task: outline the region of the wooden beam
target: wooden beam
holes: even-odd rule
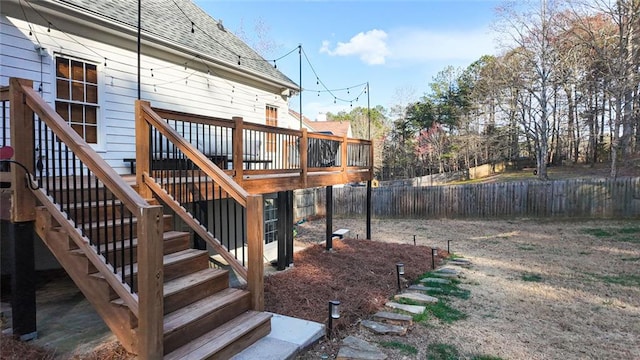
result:
[[[163,223],[163,210],[161,206],[142,208],[138,218],[137,235],[139,240],[138,245],[138,290],[139,308],[138,319],[139,327],[138,331],[139,349],[139,355],[141,359],[163,359],[163,345],[164,341],[163,322],[164,307],[163,302],[163,283],[164,279],[163,270],[163,239],[162,235]]]
[[[248,278],[247,276],[248,289],[251,294],[251,302],[253,310],[260,311],[264,311],[264,262],[263,258],[264,246],[264,226],[263,199],[262,195],[250,195],[247,199],[247,225],[248,259]]]
[[[21,164],[27,168],[30,174],[34,174],[34,111],[27,105],[26,100],[25,88],[32,89],[33,85],[33,81],[14,78],[10,78],[10,132],[12,146],[14,147],[14,155],[13,160]],[[28,181],[24,169],[12,163],[11,180],[13,189],[14,189],[12,202],[11,217],[12,222],[18,222],[31,221],[35,220],[36,213],[35,204],[35,199],[28,186]]]

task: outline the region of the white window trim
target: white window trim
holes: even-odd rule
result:
[[[92,64],[96,65],[98,86],[97,133],[97,144],[89,144],[95,151],[103,153],[107,152],[106,143],[106,126],[104,112],[106,88],[105,80],[106,78],[104,73],[105,71],[104,63],[97,59],[91,59],[73,55],[68,53],[58,52],[53,52],[51,59],[51,67],[50,75],[52,87],[51,96],[51,105],[55,112],[55,104],[57,97],[57,83],[56,79],[57,75],[56,58],[60,57]]]

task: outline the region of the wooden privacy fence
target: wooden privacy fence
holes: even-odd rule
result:
[[[372,212],[375,217],[429,218],[474,218],[497,217],[538,217],[593,218],[640,218],[640,178],[619,178],[615,179],[578,179],[541,182],[535,181],[427,187],[384,187],[372,189]],[[333,189],[333,210],[335,216],[363,216],[366,212],[366,187],[346,187]],[[315,194],[316,201],[320,203],[316,208],[325,206],[324,189],[318,189]]]

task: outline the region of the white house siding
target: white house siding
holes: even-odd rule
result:
[[[129,173],[129,165],[124,163],[121,159],[135,157],[134,101],[137,97],[137,58],[135,42],[87,28],[75,27],[74,33],[91,34],[92,39],[57,30],[69,26],[52,17],[47,19],[54,25],[50,29],[3,13],[1,18],[0,75],[0,85],[7,85],[11,76],[33,80],[36,90],[42,82],[43,91],[42,96],[50,105],[54,104],[53,85],[55,78],[53,63],[55,52],[97,63],[100,82],[99,90],[100,108],[99,120],[101,124],[99,138],[101,143],[96,148],[112,167],[122,174]],[[143,55],[141,61],[141,99],[149,101],[157,107],[224,118],[239,116],[250,122],[265,123],[265,105],[278,107],[278,123],[283,123],[288,114],[287,100],[281,96],[278,89],[264,90],[265,86],[240,82],[236,77],[232,80],[223,78],[232,76],[211,66],[209,76],[205,64],[200,60],[191,56],[181,58],[169,53],[156,56]],[[47,54],[41,61],[34,47],[37,43],[46,48]],[[26,8],[27,19],[33,21],[39,17]],[[144,47],[143,53],[160,53],[156,50],[148,52]],[[29,24],[34,35],[29,35]]]

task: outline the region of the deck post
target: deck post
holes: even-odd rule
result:
[[[326,250],[329,251],[332,249],[332,242],[333,226],[332,222],[333,208],[333,188],[330,184],[330,186],[326,186],[326,210],[325,208],[326,214]]]
[[[277,270],[280,271],[285,269],[288,264],[288,260],[287,245],[289,240],[287,234],[286,228],[287,216],[287,203],[286,199],[287,193],[286,191],[281,191],[277,193],[277,217],[278,221],[277,226]]]
[[[19,335],[22,340],[28,340],[37,337],[36,322],[35,264],[34,243],[35,197],[31,192],[25,172],[21,167],[11,163],[11,179],[13,192],[11,202],[11,223],[9,237],[12,243],[12,256],[13,260],[11,284],[12,292],[13,326],[14,334]],[[34,174],[34,112],[25,104],[25,95],[22,90],[22,86],[32,88],[34,81],[15,78],[11,78],[9,91],[10,107],[10,129],[11,143],[14,149],[13,160],[25,166],[30,174]]]
[[[263,196],[251,194],[247,198],[247,204],[246,211],[247,225],[248,261],[247,287],[250,292],[252,310],[264,311],[264,263],[263,259],[264,245],[264,209]]]
[[[293,190],[287,190],[286,193],[286,205],[285,228],[285,232],[287,235],[286,250],[287,258],[287,262],[288,266],[292,266],[294,258],[293,256],[294,252],[294,240],[292,228],[294,222],[293,207],[293,200],[294,196],[293,194]]]
[[[342,140],[340,149],[341,149],[340,159],[341,161],[341,165],[342,183],[346,183],[348,180],[348,174],[347,172],[348,162],[347,158],[348,154],[348,138],[345,133]]]
[[[163,359],[163,316],[164,312],[163,295],[163,238],[162,234],[163,228],[163,206],[151,206],[149,207],[141,208],[138,217],[137,235],[140,240],[138,248],[138,284],[139,304],[138,323],[139,321],[138,344],[139,355],[141,359]]]
[[[366,238],[370,240],[371,240],[371,226],[372,204],[372,181],[368,179],[367,183],[366,196]]]
[[[144,174],[151,174],[150,154],[151,148],[150,132],[151,128],[149,124],[145,119],[144,112],[142,105],[150,106],[150,102],[147,101],[135,100],[135,111],[136,159],[136,183],[138,187],[138,192],[143,198],[147,199],[152,198],[152,191],[146,184],[143,179]]]
[[[231,117],[235,124],[233,131],[232,154],[232,160],[234,172],[234,178],[236,182],[242,186],[243,176],[244,163],[243,144],[243,131],[244,125],[242,117]]]
[[[32,88],[34,83],[30,80],[10,78],[10,123],[11,143],[14,149],[14,155],[13,160],[25,166],[32,175],[34,171],[34,112],[26,105],[24,97],[25,95],[22,91],[21,86]],[[28,185],[24,170],[16,165],[12,165],[11,177],[13,192],[13,196],[11,212],[11,218],[12,222],[35,221],[35,198],[31,192]]]

